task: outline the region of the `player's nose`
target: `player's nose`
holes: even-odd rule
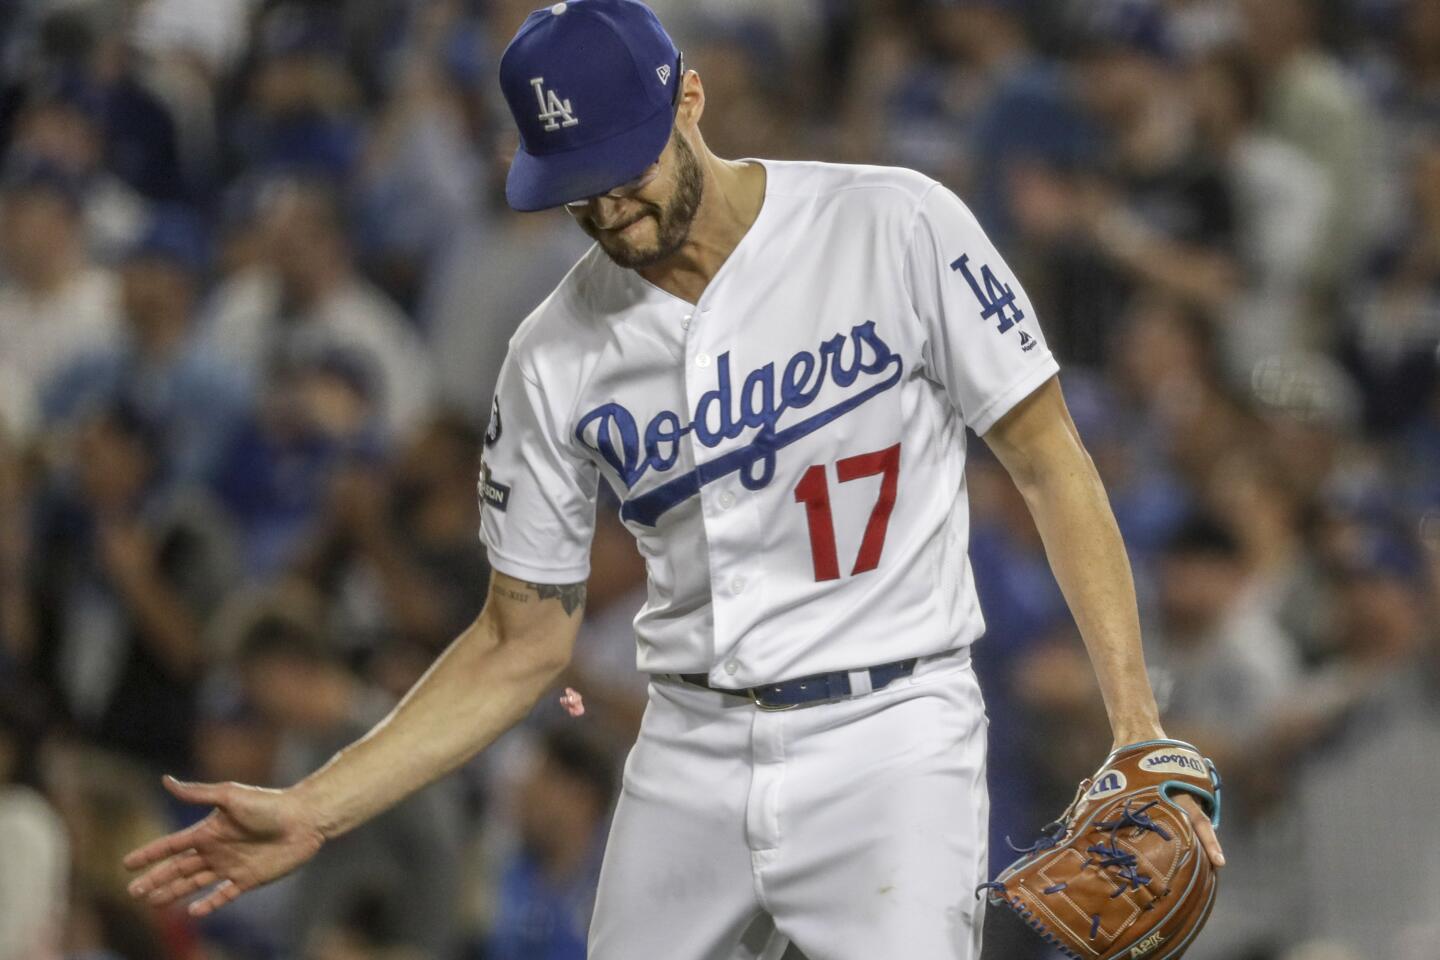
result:
[[[602,195],[588,200],[588,208],[592,223],[598,228],[607,230],[624,225],[634,218],[633,211],[628,210],[624,199]]]

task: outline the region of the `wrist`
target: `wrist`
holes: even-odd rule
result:
[[[346,828],[341,824],[339,816],[328,801],[326,787],[317,779],[323,771],[319,771],[283,791],[292,801],[292,810],[307,830],[314,833],[322,843],[336,838],[346,832]]]
[[[1119,723],[1112,723],[1113,745],[1114,749],[1145,741],[1169,739],[1157,717],[1146,720],[1130,721]]]

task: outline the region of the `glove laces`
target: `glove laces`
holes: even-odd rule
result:
[[[1118,887],[1111,895],[1112,899],[1132,890],[1137,890],[1151,882],[1151,876],[1140,873],[1137,858],[1118,846],[1118,834],[1122,829],[1133,828],[1139,833],[1154,832],[1167,841],[1171,839],[1170,833],[1145,813],[1159,801],[1152,801],[1137,809],[1131,810],[1128,800],[1119,818],[1114,821],[1094,824],[1095,829],[1109,834],[1108,844],[1104,842],[1088,846],[1086,852],[1099,860],[1091,861],[1102,870],[1114,870],[1113,879],[1118,880]]]

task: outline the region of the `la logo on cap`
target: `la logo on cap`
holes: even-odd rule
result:
[[[544,77],[536,77],[529,80],[534,90],[541,111],[536,118],[545,121],[544,131],[553,131],[578,125],[580,121],[573,113],[573,109],[569,98],[561,99],[554,90],[546,90],[543,85]]]

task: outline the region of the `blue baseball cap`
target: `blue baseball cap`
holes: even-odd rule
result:
[[[177,205],[164,205],[155,210],[145,231],[126,252],[125,261],[161,260],[172,264],[194,275],[203,274],[208,264],[209,246],[203,223],[190,211]]]
[[[656,161],[668,142],[678,104],[683,69],[678,49],[650,9],[636,0],[567,0],[530,14],[499,61],[501,86],[521,138],[507,178],[506,197],[511,207],[522,212],[540,210],[602,194],[639,176]]]
[[[1168,10],[1157,0],[1101,0],[1085,7],[1081,29],[1082,40],[1092,53],[1125,52],[1137,53],[1155,60],[1172,62],[1176,55],[1172,19]]]

